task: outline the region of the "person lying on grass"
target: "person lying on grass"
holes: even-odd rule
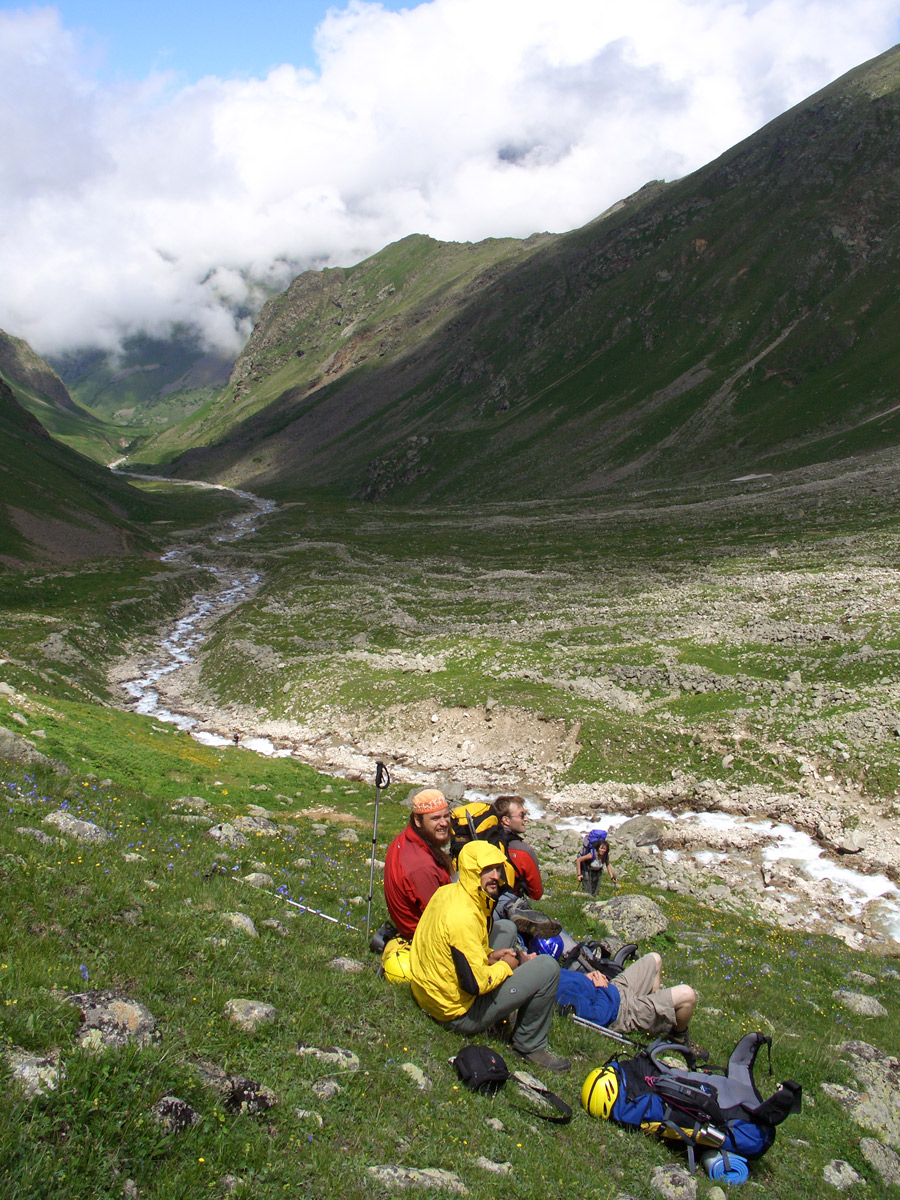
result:
[[[699,1060],[708,1058],[707,1052],[690,1038],[688,1027],[698,999],[693,988],[684,984],[661,990],[661,956],[653,951],[637,960],[611,981],[599,970],[586,973],[570,970],[560,971],[557,989],[557,1002],[561,1008],[574,1010],[577,1015],[624,1034],[640,1032],[656,1037],[666,1035],[674,1042],[681,1044]]]
[[[531,954],[516,948],[518,930],[511,920],[492,921],[492,912],[506,870],[503,851],[485,841],[472,841],[463,847],[458,857],[459,881],[438,888],[426,907],[413,936],[410,955],[411,990],[419,1006],[435,1020],[455,1032],[466,1035],[480,1033],[517,1010],[518,1015],[511,1043],[514,1051],[530,1062],[556,1072],[570,1069],[570,1060],[553,1054],[546,1045],[556,1000],[560,967],[552,956]]]

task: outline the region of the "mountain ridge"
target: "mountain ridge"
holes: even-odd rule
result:
[[[302,484],[372,498],[443,502],[464,490],[473,499],[586,494],[599,488],[651,482],[673,472],[713,477],[750,469],[779,470],[880,447],[900,440],[900,419],[893,410],[898,295],[894,280],[900,245],[894,217],[898,207],[897,134],[900,130],[900,51],[896,48],[851,72],[683,180],[651,184],[578,231],[539,237],[469,276],[447,304],[448,274],[436,276],[427,296],[410,289],[411,266],[402,278],[412,301],[398,312],[404,335],[396,344],[354,358],[366,337],[375,342],[385,326],[348,320],[328,342],[327,369],[305,377],[292,358],[298,337],[324,337],[327,321],[277,325],[284,296],[268,304],[222,398],[208,413],[209,445],[177,445],[182,433],[169,432],[162,457],[187,449],[171,469],[287,496]],[[405,250],[400,242],[341,275],[345,292],[365,276],[385,275]],[[336,275],[317,277],[324,294]],[[491,255],[481,242],[468,252]]]

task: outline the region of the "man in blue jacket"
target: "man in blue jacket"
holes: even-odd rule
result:
[[[587,973],[571,970],[561,970],[557,989],[557,1003],[562,1007],[572,1007],[578,1015],[623,1034],[643,1032],[655,1037],[668,1035],[673,1042],[681,1043],[698,1058],[707,1057],[703,1049],[690,1039],[688,1026],[698,999],[693,988],[684,984],[661,990],[661,956],[653,951],[639,959],[611,981],[600,970]]]

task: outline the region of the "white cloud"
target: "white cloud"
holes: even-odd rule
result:
[[[399,12],[356,0],[330,12],[317,33],[318,74],[283,65],[261,80],[208,79],[178,91],[164,75],[115,89],[97,84],[93,64],[52,8],[0,12],[0,198],[4,219],[0,234],[0,325],[46,353],[85,343],[115,345],[123,334],[141,329],[163,334],[171,321],[193,322],[212,346],[237,351],[247,333],[246,310],[306,265],[352,262],[413,231],[456,241],[573,228],[656,176],[672,178],[696,168],[835,77],[892,44],[897,32],[895,0],[638,0],[436,0]]]

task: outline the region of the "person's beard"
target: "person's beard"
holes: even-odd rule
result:
[[[432,831],[424,826],[414,823],[415,830],[436,857],[451,875],[453,871],[452,860],[449,852],[450,840],[449,833],[444,841],[438,841]]]

